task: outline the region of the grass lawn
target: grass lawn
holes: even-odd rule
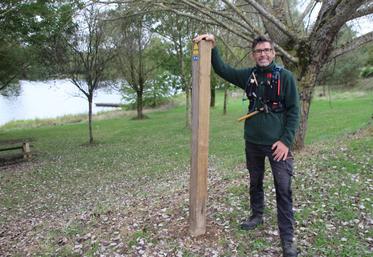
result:
[[[251,233],[239,230],[239,223],[249,215],[248,194],[248,174],[244,167],[243,140],[243,124],[236,121],[243,112],[243,107],[240,99],[229,99],[228,115],[222,115],[222,94],[218,94],[216,107],[211,110],[209,159],[209,183],[208,224],[206,236],[191,238],[188,231],[190,132],[185,126],[185,107],[180,106],[166,110],[148,113],[149,119],[137,121],[125,114],[107,119],[94,119],[94,145],[88,145],[87,124],[82,122],[45,126],[28,127],[26,122],[21,124],[22,128],[11,125],[0,127],[0,143],[4,145],[27,138],[32,143],[33,159],[29,162],[20,162],[0,167],[0,256],[7,256],[118,256],[281,256],[276,218],[275,201],[272,177],[268,169],[265,179],[266,207],[265,225]],[[330,99],[317,98],[312,102],[305,150],[296,154],[296,172],[293,182],[294,206],[296,210],[296,237],[302,256],[372,256],[373,234],[372,160],[373,148],[373,128],[372,123],[373,95],[370,91],[363,94],[353,92],[349,94],[336,94]]]

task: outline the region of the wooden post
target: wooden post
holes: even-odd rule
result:
[[[23,143],[22,147],[23,153],[24,160],[25,159],[29,159],[31,158],[31,154],[30,145],[29,143]]]
[[[191,164],[190,189],[190,209],[189,207],[190,222],[189,231],[192,236],[198,236],[206,233],[206,213],[207,191],[208,156],[209,122],[210,88],[211,54],[211,42],[202,40],[198,44],[194,44],[193,48],[192,65],[192,73],[193,77],[192,82],[192,141]]]

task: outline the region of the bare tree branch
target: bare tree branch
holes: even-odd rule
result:
[[[242,22],[241,20],[235,19],[231,13],[229,13],[219,12],[208,7],[200,4],[198,2],[189,0],[181,0],[184,4],[208,17],[214,21],[219,25],[227,29],[231,32],[235,33],[238,36],[246,40],[250,40],[250,35],[246,33],[250,31],[250,27],[245,26]],[[218,18],[219,16],[227,19],[231,21],[244,29],[244,31],[233,30],[230,26],[228,26],[227,22],[223,22],[221,19],[217,19],[213,14],[216,14]],[[244,33],[248,36],[242,37]]]
[[[162,3],[155,4],[164,9],[164,10],[171,11],[179,15],[191,18],[208,24],[217,26],[218,25],[222,27],[228,31],[245,40],[249,42],[253,42],[253,37],[248,35],[243,31],[239,31],[235,28],[230,27],[227,23],[222,21],[211,14],[211,12],[206,10],[206,7],[202,7],[198,5],[196,6],[194,1],[189,1],[183,0],[181,1],[191,8],[201,13],[210,18],[211,19],[202,18],[199,16],[181,11],[179,11],[173,8],[169,7]],[[299,59],[293,56],[276,43],[275,47],[277,51],[292,63],[297,63]],[[262,34],[257,30],[253,31],[258,35]],[[222,15],[218,13],[222,18],[229,18]],[[242,26],[242,22],[237,23]],[[231,20],[233,19],[228,19]]]
[[[252,32],[257,34],[261,34],[259,30],[256,29],[252,26],[249,24],[251,23],[243,13],[234,5],[228,0],[223,0],[223,2],[227,4],[233,11],[234,9],[234,11],[241,19],[245,21],[248,26],[248,30]]]
[[[169,11],[182,16],[197,20],[201,22],[203,22],[210,25],[215,25],[213,26],[219,25],[217,22],[206,19],[204,19],[198,16],[190,14],[185,12],[179,11],[170,7],[165,6],[163,3],[156,3],[156,5],[160,7],[165,11]]]
[[[373,3],[372,3],[367,6],[363,8],[360,8],[348,19],[351,20],[368,15],[373,13]]]
[[[288,19],[288,23],[290,24],[292,28],[295,28],[296,27],[294,21],[292,13],[290,7],[290,0],[286,0],[286,13],[288,14],[286,14],[288,18],[286,19]]]
[[[337,57],[345,54],[363,45],[373,41],[373,32],[370,32],[366,34],[365,35],[358,37],[336,49],[332,51],[328,60],[329,61]]]
[[[229,27],[226,21],[224,22],[220,19],[215,18],[220,17],[226,19],[239,27],[243,29],[243,31],[236,30],[235,34],[242,38],[242,33],[253,32],[252,27],[251,29],[250,24],[246,25],[247,24],[242,23],[242,19],[239,19],[234,15],[230,12],[226,11],[213,9],[207,6],[196,1],[190,0],[182,0],[181,2],[185,5],[180,7],[182,11],[177,12],[179,13],[177,14],[184,15],[185,11],[185,6],[195,10],[197,13],[201,13],[205,16],[208,17],[216,23],[213,24],[209,21],[205,19],[206,23],[212,25],[217,25]],[[164,6],[172,6],[168,7],[168,11],[179,10],[166,1],[166,2],[161,4]],[[195,16],[190,13],[186,15],[193,15],[194,18]],[[196,20],[203,21],[200,18]],[[188,17],[193,17],[191,16],[185,16]],[[243,38],[246,40],[248,38]]]
[[[240,61],[235,63],[234,67],[238,65],[243,59],[247,57],[247,52],[243,58],[239,58],[233,51],[231,46],[228,44],[224,38],[225,37],[219,36],[219,39],[223,44],[229,52],[233,57],[236,60],[240,60]]]
[[[274,16],[267,10],[262,6],[255,1],[253,0],[246,0],[246,2],[253,6],[261,15],[270,21],[282,32],[288,36],[293,40],[296,41],[298,37],[297,36],[296,34],[292,32],[279,20]]]
[[[282,55],[291,62],[295,64],[299,62],[299,59],[298,58],[293,56],[284,49],[279,45],[275,43],[274,44],[275,48],[279,53],[280,51],[280,55]]]
[[[300,16],[298,20],[299,27],[300,26],[304,26],[303,23],[303,21],[307,15],[311,14],[310,13],[314,8],[317,3],[317,1],[310,1],[309,3],[303,12]]]
[[[205,23],[211,25],[217,26],[219,25],[229,31],[241,38],[250,42],[252,41],[252,38],[244,34],[246,33],[242,31],[239,32],[235,29],[231,27],[219,20],[209,14],[208,15],[209,19],[202,18],[196,15],[191,14],[173,9],[162,4],[157,4],[162,7],[166,10],[174,12],[175,14],[191,18]]]

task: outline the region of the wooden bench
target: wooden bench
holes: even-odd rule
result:
[[[23,153],[23,158],[26,159],[31,159],[31,151],[30,144],[27,142],[22,143],[22,145],[21,145],[10,147],[0,149],[0,152],[21,149]]]
[[[124,104],[109,103],[96,103],[95,105],[98,107],[122,107],[123,105]]]

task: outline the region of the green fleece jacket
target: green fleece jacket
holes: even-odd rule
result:
[[[279,140],[289,147],[291,146],[294,140],[295,134],[299,124],[300,113],[299,108],[299,96],[298,94],[295,80],[291,72],[283,68],[280,73],[281,92],[280,96],[285,104],[285,111],[280,113],[269,112],[269,113],[262,112],[245,120],[244,136],[245,140],[255,144],[270,145]],[[251,75],[253,68],[236,69],[226,64],[221,60],[218,49],[216,47],[212,49],[212,65],[216,73],[221,77],[231,83],[245,90],[248,80]],[[269,86],[267,83],[267,74],[272,72],[272,67],[276,64],[272,62],[270,66],[263,68],[257,66],[257,79],[259,86],[257,94],[258,94],[258,98],[263,96],[265,86]],[[257,100],[255,103],[256,107],[261,108],[260,104]]]

